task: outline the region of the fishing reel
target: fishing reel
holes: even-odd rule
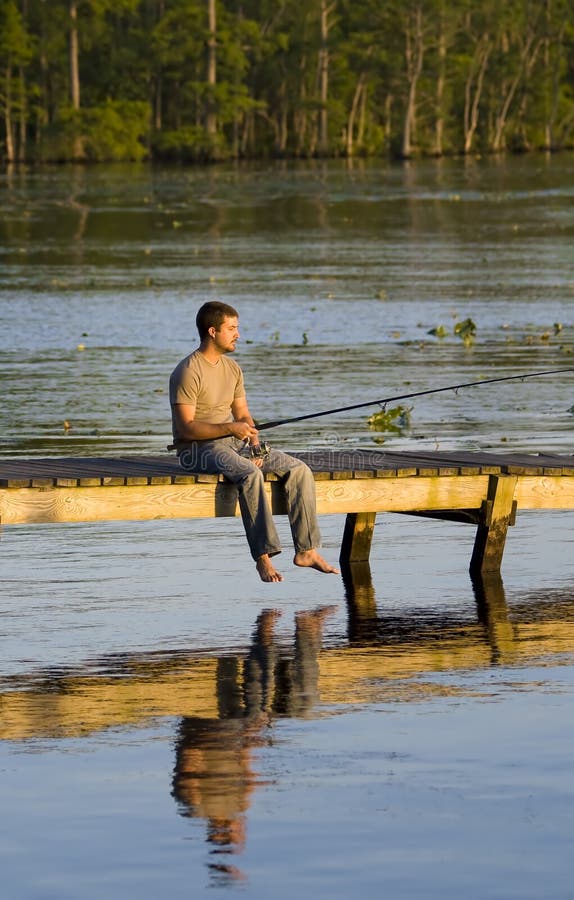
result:
[[[264,459],[269,456],[270,450],[270,446],[266,440],[255,445],[248,444],[248,448],[250,457],[254,459]]]

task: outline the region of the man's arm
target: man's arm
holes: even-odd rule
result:
[[[253,421],[250,415],[245,398],[233,402],[232,411],[235,421],[219,424],[214,424],[195,420],[195,406],[187,404],[174,404],[173,409],[177,432],[181,439],[193,441],[198,440],[210,440],[222,437],[233,436],[241,440],[250,439],[257,439],[257,431],[253,425]]]
[[[232,404],[231,409],[234,420],[238,422],[244,422],[253,428],[255,428],[254,421],[250,413],[247,402],[246,397],[240,397],[242,398],[235,399]]]

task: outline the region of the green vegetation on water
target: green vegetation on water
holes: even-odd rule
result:
[[[314,0],[302,6],[295,0],[35,0],[0,0],[0,158],[4,161],[135,160],[146,158],[191,162],[233,158],[386,155],[404,157],[570,148],[574,145],[574,9],[571,0],[511,0],[497,4],[464,0]]]
[[[382,434],[391,435],[402,435],[409,429],[411,422],[411,417],[412,407],[407,407],[403,405],[399,405],[388,409],[384,408],[370,416],[367,421],[370,430],[382,433],[373,439],[377,443],[384,443],[386,438],[381,436]]]

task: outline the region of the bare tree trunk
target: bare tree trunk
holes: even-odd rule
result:
[[[76,0],[70,0],[69,7],[70,26],[69,43],[70,88],[70,99],[73,110],[80,110],[80,90],[79,67],[78,33],[77,26],[77,5]]]
[[[444,94],[446,78],[445,70],[446,62],[446,38],[444,28],[444,23],[441,16],[440,30],[438,44],[439,69],[437,78],[435,102],[436,106],[435,141],[434,152],[436,156],[442,156],[443,152],[444,120]]]
[[[553,145],[552,128],[552,112],[546,114],[545,128],[544,149],[551,150]],[[549,73],[551,56],[550,49],[550,39],[546,37],[544,44],[544,66],[547,74]],[[548,111],[548,104],[546,104],[546,108]],[[547,82],[549,81],[548,74],[547,76]]]
[[[69,43],[70,87],[70,99],[72,107],[75,111],[79,111],[80,107],[80,89],[79,66],[79,49],[77,23],[77,5],[76,0],[70,0],[69,5],[70,28]],[[84,156],[83,149],[83,142],[82,137],[78,134],[74,139],[72,152],[74,159],[80,159]]]
[[[319,134],[318,129],[318,124],[316,118],[312,116],[309,131],[309,136],[308,155],[315,156],[317,150],[317,146]]]
[[[327,108],[328,98],[329,68],[329,55],[328,40],[330,27],[329,22],[329,16],[335,5],[328,6],[327,0],[321,0],[320,24],[321,32],[321,44],[319,58],[320,107],[319,116],[319,153],[326,156],[329,151],[328,128],[328,112]]]
[[[368,95],[368,84],[365,80],[365,82],[361,96],[359,111],[359,122],[357,132],[357,144],[360,148],[364,146],[364,138],[366,123],[367,97]]]
[[[241,148],[241,153],[244,157],[246,155],[249,147],[253,145],[254,129],[254,118],[252,112],[247,112],[244,117],[241,140],[240,146]]]
[[[5,72],[5,89],[4,112],[5,134],[6,162],[11,163],[15,162],[15,154],[14,139],[12,119],[12,72],[11,65],[7,64]]]
[[[424,45],[422,27],[422,10],[419,4],[415,12],[414,23],[407,21],[405,27],[405,52],[408,86],[408,93],[404,119],[402,149],[402,156],[406,158],[412,156],[414,139],[416,128],[416,103],[418,80],[421,74],[424,54]]]
[[[278,114],[278,122],[276,142],[276,152],[283,156],[286,152],[288,140],[288,119],[287,96],[287,87],[285,78],[283,78],[279,91],[280,107]]]
[[[464,131],[464,154],[470,153],[478,123],[479,106],[483,88],[484,78],[490,54],[492,48],[487,34],[484,34],[480,41],[465,84]],[[473,92],[473,81],[477,64],[478,70]]]
[[[305,80],[306,59],[304,55],[301,60],[300,68],[301,72],[300,101],[301,104],[299,109],[295,111],[294,118],[294,124],[296,139],[296,155],[301,156],[303,152],[307,127],[307,115],[306,106],[307,96]]]
[[[503,148],[504,138],[504,133],[507,123],[510,107],[524,73],[530,71],[543,41],[539,41],[532,49],[536,35],[532,32],[528,37],[521,53],[520,64],[517,69],[515,76],[511,81],[498,113],[496,114],[494,135],[492,143],[492,150],[497,153]],[[533,53],[530,56],[531,48]]]
[[[217,27],[216,12],[216,0],[208,0],[208,31],[209,29],[207,64],[207,82],[209,91],[206,120],[206,130],[209,136],[215,136],[217,129],[217,123],[214,98],[214,92],[217,82],[216,34]]]
[[[160,72],[155,79],[155,88],[153,100],[153,115],[154,127],[156,131],[161,131],[163,116],[162,91],[162,77]]]
[[[161,131],[163,120],[163,81],[161,67],[156,73],[150,88],[150,104],[152,109],[153,121],[153,127],[155,131]],[[165,5],[164,0],[158,0],[155,6],[155,23],[161,22],[165,12]]]
[[[384,115],[384,135],[387,146],[390,145],[392,134],[392,114],[393,96],[390,92],[386,95],[384,107],[385,114]]]
[[[347,123],[346,148],[346,153],[347,157],[352,157],[354,152],[354,131],[356,115],[359,108],[359,103],[363,92],[366,77],[364,71],[359,77],[357,82],[352,101]]]
[[[23,67],[20,67],[19,72],[19,123],[18,130],[19,134],[18,149],[18,162],[24,162],[26,158],[27,146],[27,112],[25,75]]]
[[[28,112],[25,70],[23,65],[19,66],[19,124],[18,159],[21,163],[25,161],[27,152],[27,116]],[[28,0],[22,0],[21,5],[21,13],[23,21],[26,22],[28,15]]]

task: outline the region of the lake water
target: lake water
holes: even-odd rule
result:
[[[523,513],[509,533],[501,580],[472,585],[467,573],[475,530],[467,526],[388,515],[377,519],[370,569],[356,571],[354,581],[292,568],[286,522],[277,521],[285,543],[280,586],[258,582],[239,522],[200,520],[12,527],[1,534],[3,575],[0,677],[1,862],[4,895],[12,900],[226,896],[344,898],[349,896],[419,898],[570,898],[573,813],[574,565],[572,513]],[[262,421],[471,381],[574,366],[574,157],[562,155],[462,162],[281,164],[188,169],[129,166],[9,171],[0,178],[0,426],[2,457],[163,453],[170,438],[167,379],[176,362],[195,346],[195,311],[205,299],[219,298],[239,308],[242,335],[236,356],[245,372],[252,412]],[[332,446],[573,453],[574,372],[412,398],[407,426],[393,433],[372,432],[366,419],[378,406],[278,428],[264,436],[285,450]],[[344,520],[337,516],[322,518],[325,557],[337,559]],[[470,317],[477,327],[474,343],[467,347],[453,329]]]

